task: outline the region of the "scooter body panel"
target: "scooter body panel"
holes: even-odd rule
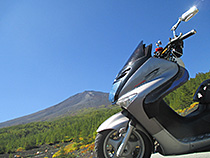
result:
[[[168,131],[164,129],[154,135],[152,136],[159,142],[161,149],[161,154],[164,155],[172,155],[183,154],[189,152],[191,148],[191,144],[189,143],[184,143],[179,141],[175,138],[169,133],[168,132]]]
[[[152,136],[159,142],[161,149],[161,154],[166,156],[171,155],[177,155],[189,153],[196,152],[200,152],[204,151],[205,147],[208,147],[210,144],[210,139],[209,135],[208,138],[205,138],[205,133],[204,135],[197,138],[185,139],[184,141],[180,140],[179,140],[174,137],[165,129],[163,129],[163,130]]]
[[[120,112],[112,116],[102,123],[97,130],[97,132],[99,132],[110,129],[118,130],[123,127],[126,127],[129,121],[130,120],[126,117]]]
[[[129,79],[124,86],[119,95],[119,98],[130,91],[136,88],[140,87],[145,84],[151,81],[156,79],[161,78],[163,79],[163,82],[165,82],[169,79],[173,77],[178,73],[178,69],[179,69],[177,64],[170,61],[169,61],[162,59],[151,57],[129,78]],[[155,88],[151,87],[149,88],[147,88],[151,91]],[[159,85],[156,86],[156,88],[162,84],[160,82]],[[146,91],[145,94],[148,94]]]
[[[153,135],[161,131],[162,127],[157,123],[155,119],[153,119],[149,118],[145,112],[144,107],[143,107],[146,96],[156,89],[163,85],[168,81],[174,77],[178,73],[179,69],[178,65],[172,62],[160,59],[154,58],[150,58],[147,62],[138,69],[128,81],[125,86],[126,87],[121,90],[124,92],[120,93],[120,97],[119,100],[123,98],[125,98],[131,95],[132,94],[138,94],[138,97],[127,107],[123,107],[126,109],[140,122],[151,135]],[[138,78],[143,78],[147,81],[146,82],[133,89],[133,88],[137,83],[138,85]],[[152,72],[153,73],[148,73],[148,72]]]

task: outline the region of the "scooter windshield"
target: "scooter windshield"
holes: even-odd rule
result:
[[[142,40],[135,50],[126,63],[122,69],[118,74],[115,79],[111,90],[109,95],[109,99],[113,104],[117,101],[118,97],[119,94],[125,84],[131,76],[145,61],[151,57],[151,53],[152,45],[145,47],[145,43],[144,45]]]
[[[135,61],[144,56],[145,56],[144,47],[143,41],[141,41],[139,45],[138,45],[136,49],[132,54],[124,66],[125,67],[128,65],[132,65]]]

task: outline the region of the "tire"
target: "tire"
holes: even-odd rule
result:
[[[95,145],[96,157],[99,158],[118,158],[116,155],[117,149],[120,145],[123,139],[123,134],[120,134],[118,131],[114,130],[106,130],[97,134],[95,141]],[[149,140],[145,134],[139,131],[135,130],[134,129],[128,141],[127,145],[123,154],[121,158],[150,158],[152,151],[152,146]]]

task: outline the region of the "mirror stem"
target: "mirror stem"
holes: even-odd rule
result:
[[[173,31],[177,30],[176,29],[179,25],[181,23],[181,19],[179,17],[179,19],[175,25],[170,29]]]

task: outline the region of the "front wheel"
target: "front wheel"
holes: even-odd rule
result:
[[[117,158],[116,154],[117,150],[121,143],[124,137],[125,133],[121,133],[115,130],[106,130],[97,134],[95,144],[96,157],[99,158]],[[151,156],[152,150],[152,146],[150,142],[146,136],[145,135],[145,134],[139,131],[133,130],[131,135],[126,146],[122,157],[120,158],[148,158]]]

